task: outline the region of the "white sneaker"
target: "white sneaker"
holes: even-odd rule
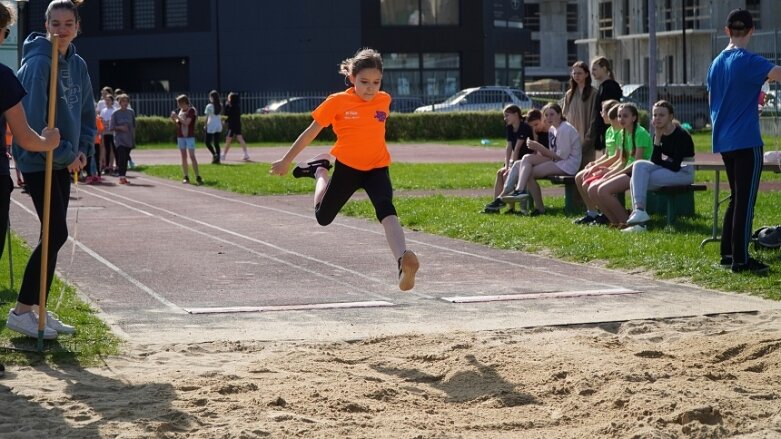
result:
[[[38,338],[38,318],[32,311],[19,315],[15,314],[11,309],[8,315],[6,326],[9,329],[32,338]],[[44,328],[43,335],[43,339],[49,340],[56,339],[58,335],[57,331],[47,326]]]
[[[651,219],[645,210],[634,209],[631,214],[627,220],[627,225],[631,225],[642,224],[647,222]]]
[[[225,161],[226,160],[226,156],[227,155],[223,154],[220,156],[221,160],[221,161]]]
[[[629,226],[622,229],[621,228],[621,232],[632,233],[646,232],[647,230],[646,225],[637,224],[635,225]]]
[[[248,155],[244,155],[243,160],[244,161],[250,161],[250,156]]]
[[[68,325],[59,320],[57,316],[51,312],[47,310],[46,326],[54,330],[60,334],[73,334],[77,331],[74,326]]]

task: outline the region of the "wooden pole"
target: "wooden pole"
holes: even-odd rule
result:
[[[39,300],[38,343],[38,352],[43,351],[43,337],[46,324],[46,305],[48,278],[48,251],[51,208],[51,191],[52,183],[53,151],[46,151],[43,211],[41,241],[41,254]],[[59,52],[58,47],[58,35],[51,35],[51,43],[52,47],[48,104],[48,116],[47,127],[51,129],[55,128],[57,93]]]

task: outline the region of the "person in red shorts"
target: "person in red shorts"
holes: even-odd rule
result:
[[[316,179],[314,202],[316,220],[323,226],[330,224],[355,191],[361,188],[365,190],[374,207],[377,218],[383,226],[388,243],[398,264],[400,290],[407,291],[414,287],[416,273],[419,267],[417,256],[406,248],[405,236],[392,201],[393,191],[388,168],[391,162],[385,139],[385,126],[390,110],[391,95],[380,90],[383,71],[382,57],[374,49],[361,49],[353,57],[345,60],[340,64],[340,73],[346,76],[352,86],[345,91],[330,95],[312,114],[314,121],[300,135],[282,158],[272,163],[270,174],[282,176],[286,174],[296,156],[313,141],[323,128],[332,125],[337,139],[329,154],[322,154],[295,168],[293,172],[294,178],[311,177]],[[334,170],[329,179],[332,160]]]

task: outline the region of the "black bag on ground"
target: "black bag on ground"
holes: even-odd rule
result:
[[[781,248],[781,225],[777,226],[767,226],[757,229],[752,236],[752,239],[756,246],[772,249],[776,249]]]

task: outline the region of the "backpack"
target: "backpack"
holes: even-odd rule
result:
[[[757,229],[752,236],[752,240],[757,248],[777,249],[781,247],[781,225],[777,226],[767,226]]]

